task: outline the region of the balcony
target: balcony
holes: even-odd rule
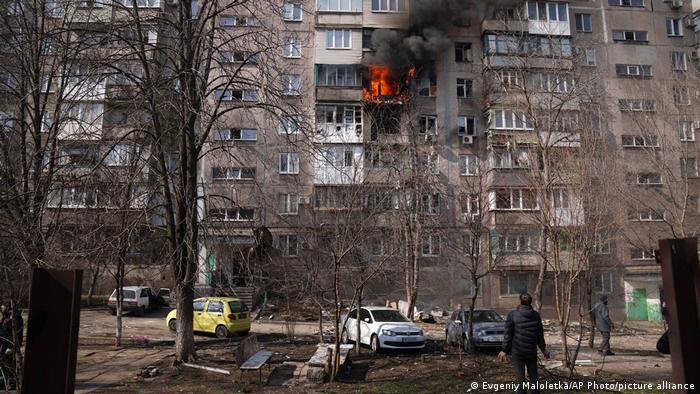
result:
[[[355,144],[363,142],[362,132],[363,128],[362,124],[317,124],[315,130],[316,132],[315,143],[325,144],[329,143],[342,144]]]

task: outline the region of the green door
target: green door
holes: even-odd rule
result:
[[[633,300],[627,306],[628,320],[644,321],[648,320],[648,312],[646,290],[645,288],[634,288],[632,295]]]

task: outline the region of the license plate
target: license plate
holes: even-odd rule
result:
[[[419,340],[419,338],[412,337],[408,337],[406,338],[402,338],[402,342],[418,342]]]
[[[503,337],[502,335],[500,336],[492,336],[487,338],[486,340],[489,342],[501,342],[503,341]]]

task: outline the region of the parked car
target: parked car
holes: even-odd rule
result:
[[[154,295],[150,288],[142,286],[126,286],[122,288],[122,312],[132,312],[138,316],[143,316],[146,310],[148,310],[159,307],[158,296]],[[115,289],[108,299],[108,307],[112,315],[116,315],[117,303],[117,290]]]
[[[460,309],[453,312],[445,327],[446,342],[450,345],[456,345],[465,346],[469,339],[475,348],[500,348],[502,344],[505,330],[505,320],[496,312],[489,309],[479,308],[475,308],[473,316],[473,338],[469,338],[468,331],[468,323],[469,309]]]
[[[412,322],[397,310],[385,307],[361,307],[360,312],[360,343],[369,345],[374,352],[378,352],[382,349],[422,349],[426,345],[423,330]],[[343,328],[341,339],[343,343],[357,342],[357,309],[352,309],[349,314],[347,322]]]
[[[223,297],[196,298],[193,303],[194,314],[193,331],[200,332],[213,333],[219,338],[224,338],[234,333],[241,335],[246,335],[250,330],[251,325],[250,320],[250,314],[248,308],[243,301],[237,298]],[[172,309],[166,317],[166,322],[167,326],[171,331],[175,331],[177,326],[176,310]]]
[[[169,288],[160,288],[158,292],[158,295],[161,299],[164,306],[170,306],[172,301],[173,302],[175,301],[174,300],[171,296],[171,292]]]

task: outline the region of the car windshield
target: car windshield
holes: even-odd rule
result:
[[[230,301],[229,303],[229,307],[232,313],[246,312],[248,309],[246,305],[246,304],[241,301]]]
[[[136,297],[136,295],[135,291],[131,290],[122,290],[122,299],[135,299]],[[110,297],[111,298],[116,298],[117,292],[115,289]]]
[[[500,315],[493,311],[475,311],[474,314],[473,321],[477,323],[492,322],[501,322],[504,320]],[[465,315],[469,316],[468,315],[468,311],[465,311]]]
[[[402,315],[399,311],[393,310],[375,310],[371,312],[376,322],[408,322],[408,319]]]

